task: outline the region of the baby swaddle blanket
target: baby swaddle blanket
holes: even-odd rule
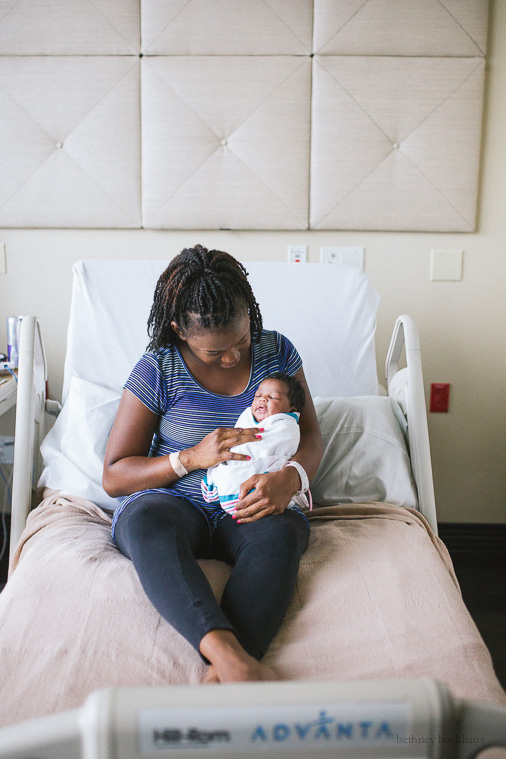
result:
[[[253,475],[276,471],[282,468],[296,452],[300,443],[299,414],[294,412],[280,413],[267,417],[259,424],[254,417],[249,406],[240,416],[235,424],[235,428],[248,428],[262,426],[262,439],[254,442],[245,443],[232,447],[230,451],[252,456],[249,461],[228,460],[208,469],[202,481],[202,492],[205,502],[218,502],[226,512],[233,512],[238,501],[240,485]]]

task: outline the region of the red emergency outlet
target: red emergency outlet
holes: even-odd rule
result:
[[[448,413],[449,403],[450,383],[431,383],[430,406],[430,412],[435,413]]]

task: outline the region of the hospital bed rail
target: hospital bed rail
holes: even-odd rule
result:
[[[46,406],[47,372],[47,363],[39,324],[35,316],[27,316],[21,318],[15,432],[12,491],[11,518],[10,551],[12,552],[24,528],[32,502],[32,495],[36,485],[40,471],[40,458],[39,449],[44,435]]]
[[[338,756],[342,759],[411,759],[471,759],[490,746],[506,747],[506,706],[456,699],[446,686],[428,678],[400,679],[354,681],[242,683],[195,686],[176,686],[103,689],[92,693],[81,708],[28,721],[0,729],[0,759],[140,759],[146,757],[189,759],[205,755],[208,759],[270,757],[281,755],[304,759],[320,756]]]
[[[436,509],[431,460],[420,346],[418,331],[414,319],[408,315],[402,315],[397,318],[392,334],[385,365],[385,372],[388,395],[398,402],[408,422],[408,438],[413,475],[417,490],[420,511],[426,518],[434,534],[438,535]],[[404,349],[406,367],[398,369]]]

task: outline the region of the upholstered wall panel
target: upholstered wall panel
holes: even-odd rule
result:
[[[484,61],[480,58],[420,58],[315,56],[313,78],[310,226],[315,229],[347,229],[445,231],[473,231],[475,219],[484,74]]]
[[[2,167],[2,181],[0,185],[0,227],[140,227],[140,196],[139,59],[127,57],[0,57],[0,160]]]
[[[346,229],[472,231],[475,227],[488,9],[487,0],[125,0],[0,0],[0,227],[105,227],[273,229]]]
[[[139,0],[36,0],[0,0],[0,55],[60,55],[135,54],[139,52],[140,40],[139,17]]]
[[[479,56],[485,54],[487,34],[488,0],[338,0],[314,0],[314,52],[320,54],[340,55]]]
[[[306,55],[311,54],[313,0],[142,0],[142,50],[144,54],[179,55]]]
[[[308,57],[273,56],[267,57],[196,57],[142,57],[142,90],[143,224],[149,228],[306,229],[308,224],[309,129],[311,63]]]

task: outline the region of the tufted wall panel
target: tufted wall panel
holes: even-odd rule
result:
[[[319,54],[340,55],[451,56],[482,56],[486,51],[487,34],[488,0],[337,0],[315,0],[314,11],[314,52]]]
[[[0,157],[3,181],[0,187],[0,226],[29,227],[300,229],[346,229],[471,231],[475,228],[488,0],[137,0],[0,0]]]
[[[315,56],[313,86],[311,205],[311,227],[316,229],[361,229],[472,231],[475,223],[484,67],[482,58],[420,58]]]
[[[115,55],[138,54],[140,45],[139,1],[134,0],[0,0],[0,55]]]
[[[143,219],[145,225],[152,228],[279,228],[306,229],[308,221],[310,58],[289,56],[193,57],[142,58]]]
[[[312,51],[313,0],[142,0],[142,53],[150,55],[309,55]]]
[[[0,57],[0,142],[3,155],[0,191],[0,226],[31,227],[140,227],[139,84],[139,59],[127,57],[52,57]]]

